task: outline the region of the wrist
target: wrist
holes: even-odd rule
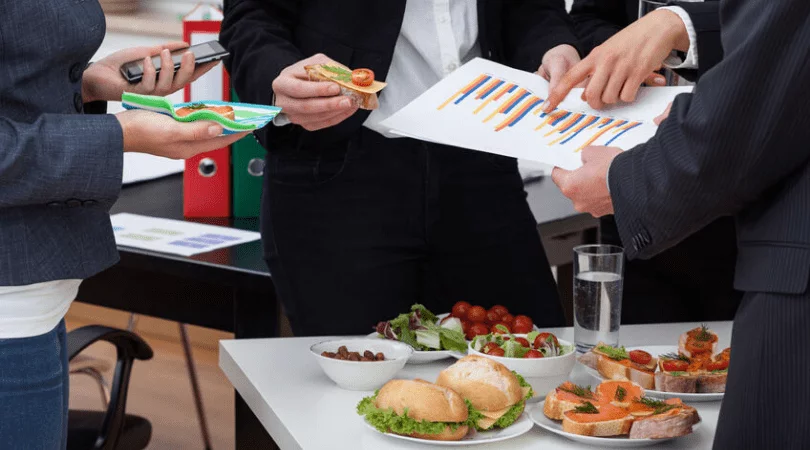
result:
[[[127,152],[132,151],[128,148],[128,144],[131,144],[131,137],[130,122],[128,119],[128,111],[124,111],[119,113],[115,114],[115,116],[118,121],[122,131],[123,152]]]
[[[654,12],[664,20],[666,33],[669,38],[672,49],[684,52],[688,52],[690,47],[690,43],[688,31],[683,21],[677,13],[666,9],[659,9]]]

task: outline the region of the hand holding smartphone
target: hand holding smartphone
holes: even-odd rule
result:
[[[171,52],[175,72],[180,67],[182,55],[187,51],[191,51],[194,56],[196,65],[221,60],[229,54],[218,41],[211,41]],[[129,83],[134,84],[140,82],[143,76],[143,60],[134,60],[126,63],[122,65],[120,70],[122,75]],[[161,69],[161,64],[160,55],[151,58],[157,74]]]

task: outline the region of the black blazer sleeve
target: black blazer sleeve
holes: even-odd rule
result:
[[[722,40],[727,56],[699,81],[693,94],[682,94],[676,98],[672,111],[651,140],[616,157],[610,168],[609,182],[619,231],[629,257],[650,257],[675,244],[720,216],[734,214],[753,203],[792,172],[808,163],[810,152],[810,89],[796,89],[810,79],[810,3],[805,0],[726,0],[721,7]]]
[[[503,11],[503,46],[508,64],[518,69],[533,72],[538,69],[546,52],[559,45],[566,44],[573,46],[582,55],[571,19],[566,11],[564,0],[505,0]]]
[[[225,14],[220,34],[220,41],[230,54],[225,60],[225,65],[229,73],[233,85],[242,102],[270,105],[273,100],[272,82],[283,69],[305,58],[293,43],[293,31],[298,21],[298,16],[301,0],[227,0],[225,4]],[[272,137],[280,137],[289,134],[291,127],[277,127],[270,125],[262,131]]]
[[[596,47],[600,45],[622,29],[637,19],[637,15],[629,16],[626,0],[575,0],[572,6],[570,14],[575,24],[577,34],[580,40],[581,46],[585,54],[589,53]]]

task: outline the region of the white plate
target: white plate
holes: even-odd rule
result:
[[[693,402],[708,402],[719,401],[723,399],[724,393],[688,393],[666,392],[654,390],[649,390],[645,389],[645,393],[651,397],[662,399],[675,398],[679,398],[686,403]],[[634,350],[642,350],[647,352],[656,357],[662,354],[679,352],[677,346],[662,346],[647,346],[631,347],[626,349],[628,352]],[[589,367],[583,365],[584,369],[592,376],[600,380],[605,380],[598,371]]]
[[[669,441],[678,438],[654,439],[630,439],[627,437],[596,437],[579,435],[563,431],[561,422],[555,421],[546,417],[543,411],[545,400],[528,411],[529,418],[534,423],[546,430],[574,441],[583,443],[601,448],[625,448],[646,447]],[[693,433],[699,428],[700,422],[692,426]]]
[[[464,446],[484,444],[497,442],[515,438],[524,434],[533,428],[533,423],[524,412],[518,420],[512,425],[504,429],[482,432],[476,432],[469,434],[464,438],[458,441],[439,441],[422,439],[398,435],[391,433],[382,433],[371,425],[364,421],[365,426],[377,433],[383,434],[390,437],[409,441],[429,444],[433,446]]]

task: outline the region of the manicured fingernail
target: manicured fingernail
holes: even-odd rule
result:
[[[351,103],[349,99],[342,99],[339,104],[340,108],[348,108],[351,104]]]
[[[662,77],[656,77],[654,81],[656,83],[654,84],[660,85],[662,86],[666,84],[666,80]]]
[[[218,126],[213,125],[208,128],[208,133],[210,137],[215,137],[219,136],[220,132],[220,127]]]

